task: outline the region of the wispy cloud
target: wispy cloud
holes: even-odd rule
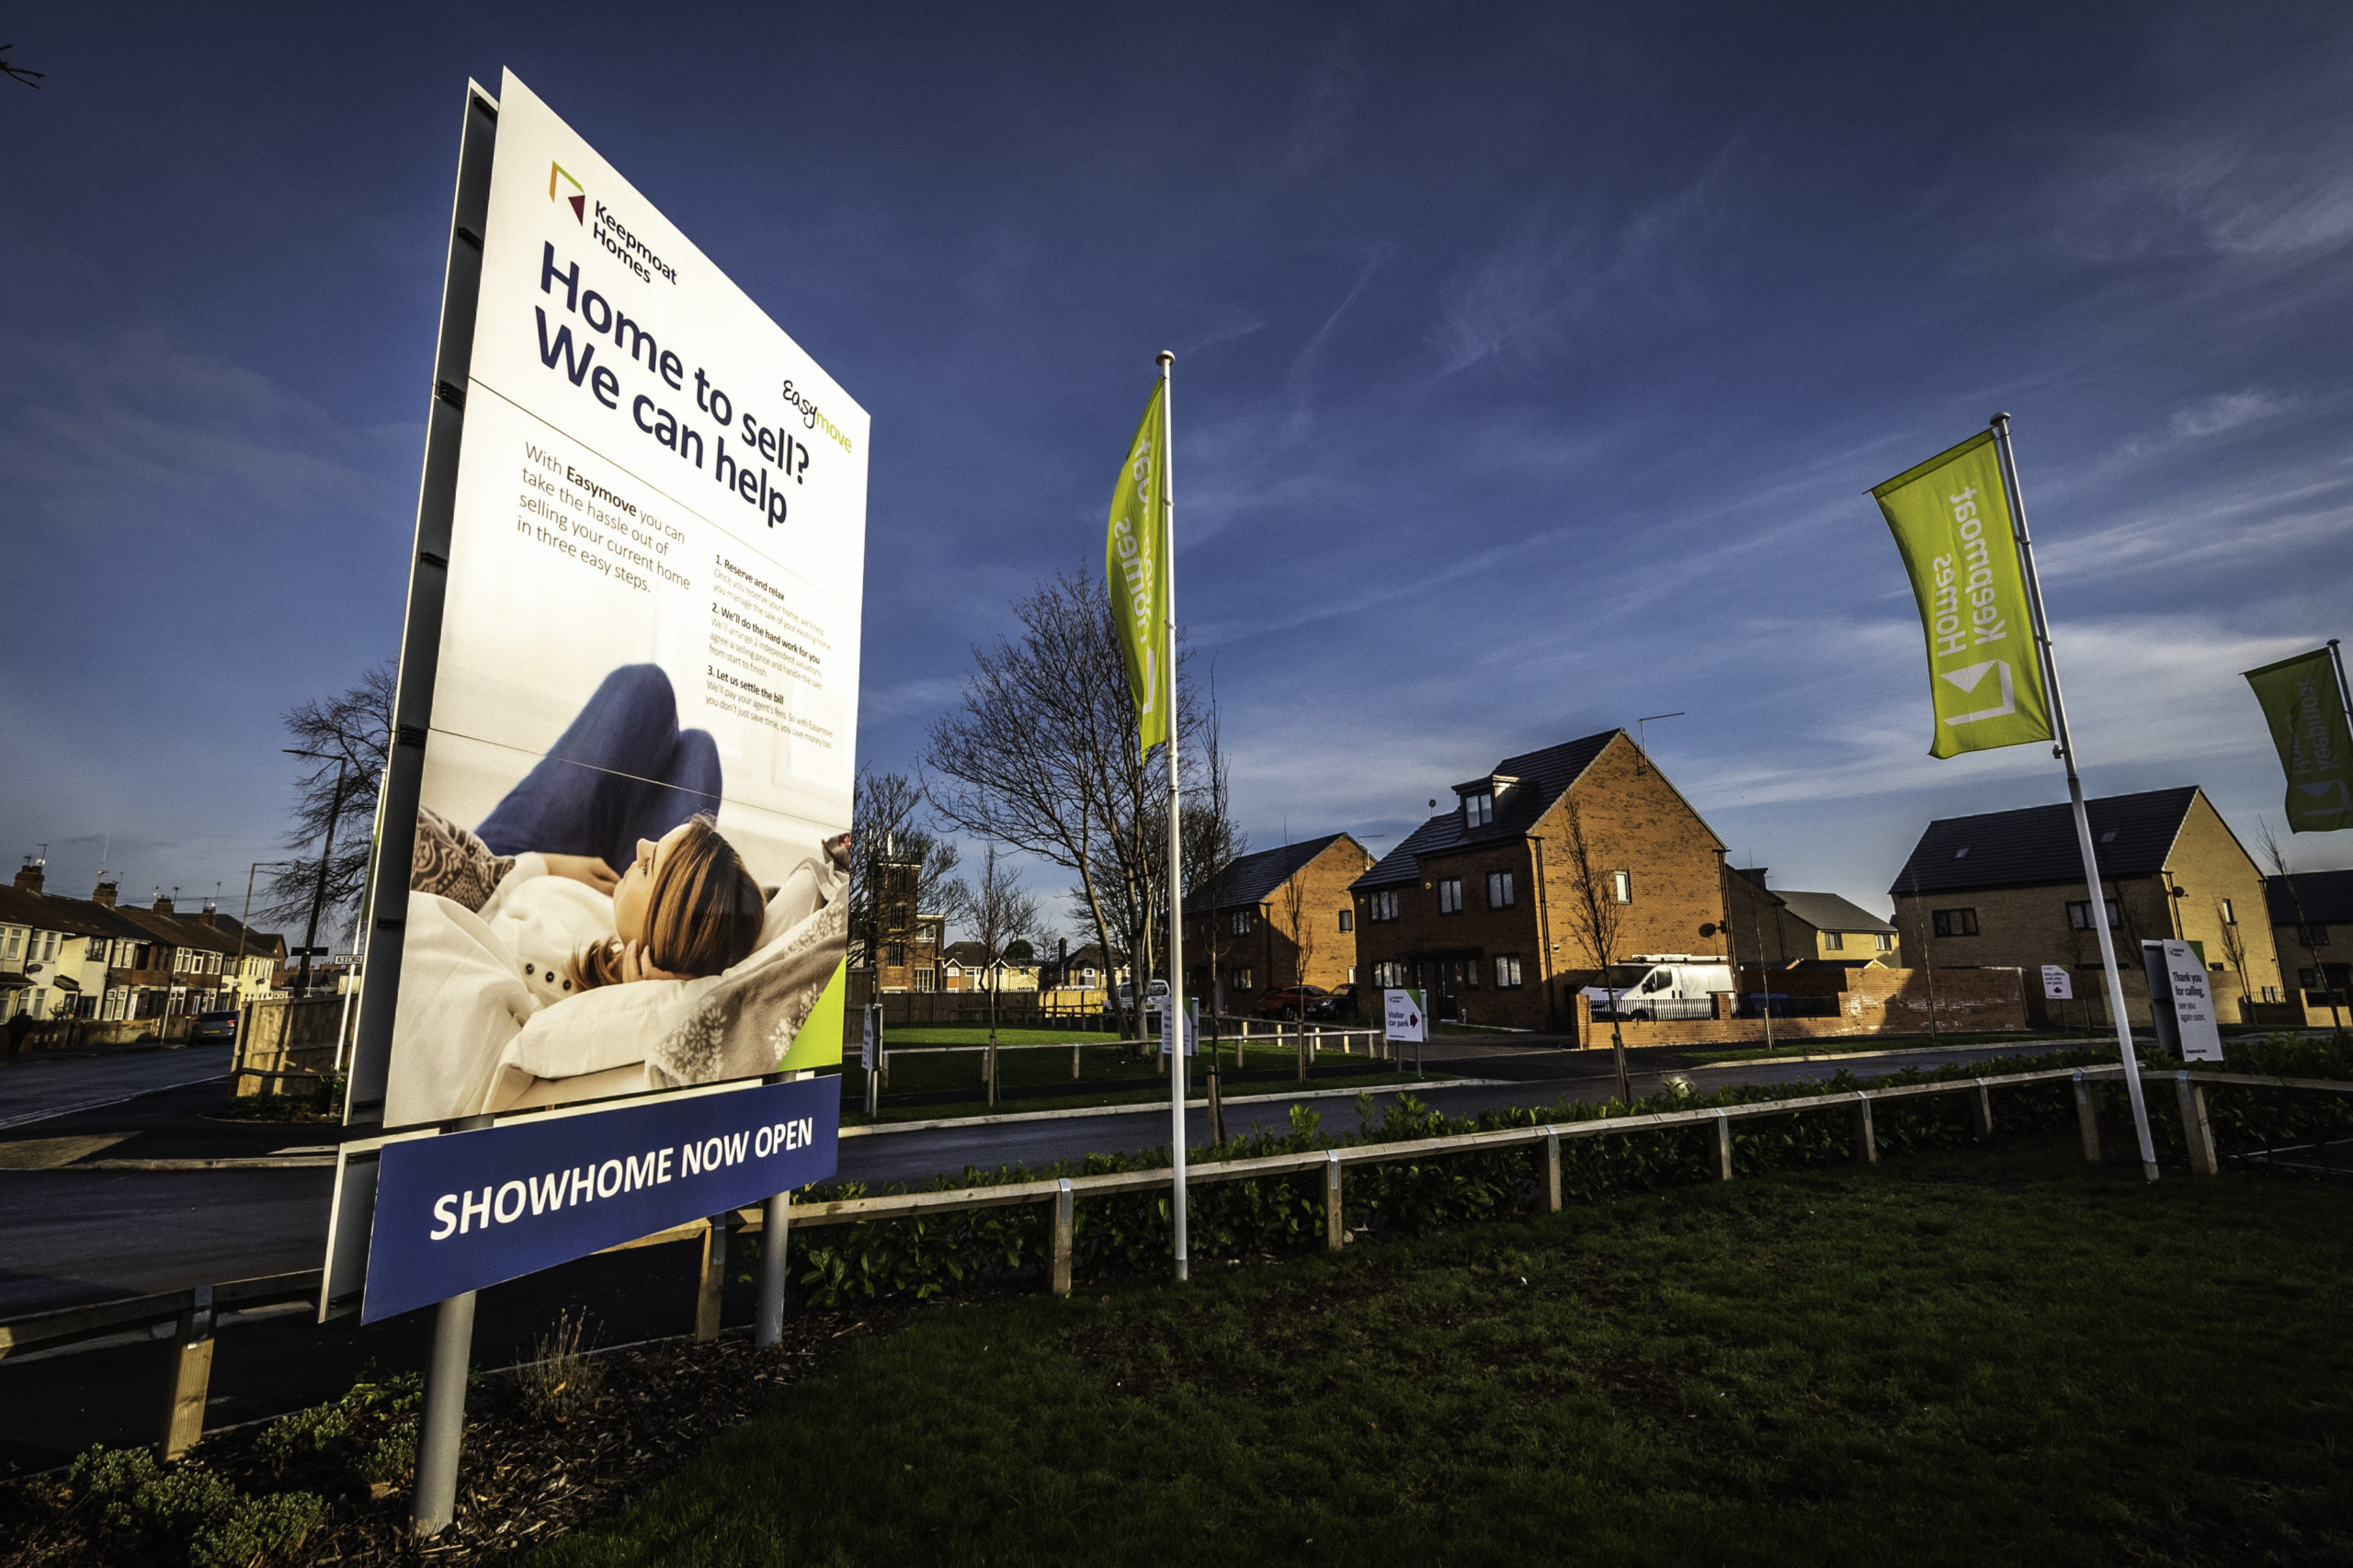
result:
[[[2170,418],[2168,428],[2176,439],[2193,439],[2216,435],[2278,414],[2290,405],[2290,401],[2256,388],[2232,392],[2219,393],[2196,405],[2177,411]]]

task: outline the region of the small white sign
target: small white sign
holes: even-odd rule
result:
[[[870,1073],[875,1070],[877,1023],[876,1009],[870,1006],[862,1010],[862,1027],[860,1065],[863,1070]]]
[[[2070,972],[2063,965],[2046,964],[2041,967],[2043,993],[2047,1000],[2072,1000],[2072,987]]]
[[[1385,1033],[1389,1040],[1420,1043],[1426,1040],[1427,1021],[1421,991],[1409,989],[1386,989],[1383,993]]]
[[[2163,949],[2165,971],[2170,985],[2175,1018],[2179,1033],[2179,1054],[2188,1061],[2221,1061],[2223,1056],[2207,969],[2187,941],[2168,940],[2151,944]]]
[[[1180,1011],[1166,1008],[1165,996],[1152,996],[1147,1003],[1147,1012],[1161,1014],[1162,1019],[1160,1055],[1169,1055],[1170,1028],[1169,1019],[1176,1019],[1176,1035],[1183,1040],[1185,1056],[1190,1057],[1198,1054],[1199,1032],[1197,1000],[1188,998],[1186,1007]]]

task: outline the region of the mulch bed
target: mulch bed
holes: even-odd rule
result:
[[[293,1568],[388,1564],[476,1565],[504,1562],[625,1506],[727,1427],[750,1416],[779,1389],[811,1377],[856,1340],[884,1330],[898,1314],[889,1310],[805,1313],[788,1320],[782,1346],[756,1351],[746,1335],[733,1333],[708,1344],[671,1341],[613,1350],[593,1358],[603,1377],[594,1399],[559,1420],[530,1414],[514,1372],[478,1374],[471,1391],[455,1521],[437,1537],[422,1542],[410,1535],[408,1480],[369,1482],[362,1455],[414,1415],[413,1396],[400,1410],[362,1410],[328,1441],[290,1454],[283,1437],[273,1447],[270,1423],[214,1435],[166,1472],[208,1470],[248,1495],[306,1490],[326,1499],[325,1519],[291,1553],[268,1560]],[[106,1533],[97,1506],[53,1474],[0,1487],[0,1568],[69,1568],[188,1562],[188,1541]]]

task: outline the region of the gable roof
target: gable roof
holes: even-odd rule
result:
[[[2084,870],[2070,805],[2055,804],[1931,822],[1889,891],[1895,896],[1968,890],[2084,882]],[[2153,876],[2164,867],[2200,790],[2190,786],[2091,800],[2086,806],[2103,879]]]
[[[1356,843],[1347,833],[1338,833],[1237,858],[1217,873],[1208,887],[1197,889],[1185,899],[1185,913],[1195,914],[1240,906],[1256,906],[1328,847],[1345,839]]]
[[[1512,779],[1498,797],[1492,822],[1473,831],[1464,827],[1461,805],[1433,815],[1351,886],[1359,890],[1417,882],[1421,857],[1524,837],[1556,801],[1570,789],[1622,730],[1614,729],[1502,760],[1488,777]]]
[[[2276,925],[2353,923],[2353,869],[2267,877],[2266,883],[2269,922]]]
[[[0,924],[17,925],[69,935],[143,940],[152,939],[149,932],[124,918],[118,910],[88,901],[31,892],[7,885],[0,885]]]
[[[1825,892],[1795,892],[1777,889],[1770,890],[1793,916],[1819,931],[1895,935],[1897,929],[1889,921],[1871,914],[1841,896]]]

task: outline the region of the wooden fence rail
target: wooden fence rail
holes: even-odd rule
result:
[[[2085,1159],[2098,1164],[2103,1152],[2093,1084],[2122,1081],[2121,1065],[2024,1073],[1705,1108],[1347,1146],[1195,1165],[1188,1175],[1192,1186],[1324,1171],[1326,1247],[1342,1247],[1344,1174],[1347,1167],[1518,1148],[1542,1150],[1541,1190],[1548,1211],[1562,1209],[1561,1142],[1700,1126],[1712,1129],[1717,1177],[1734,1180],[1733,1122],[1818,1110],[1847,1110],[1857,1159],[1874,1164],[1879,1156],[1871,1107],[1881,1101],[1953,1093],[1966,1097],[1974,1135],[1990,1139],[1995,1126],[1992,1089],[2063,1081],[2072,1084]],[[305,1270],[0,1320],[0,1359],[36,1351],[119,1344],[169,1324],[179,1341],[160,1449],[176,1458],[200,1437],[215,1330],[267,1315],[259,1310],[291,1302],[316,1303],[321,1272]],[[832,1200],[790,1207],[787,1224],[801,1228],[892,1221],[1039,1203],[1049,1204],[1052,1239],[1048,1284],[1056,1295],[1071,1291],[1076,1201],[1080,1199],[1162,1189],[1171,1178],[1165,1168]],[[2204,1098],[2209,1087],[2255,1087],[2353,1095],[2353,1081],[2291,1079],[2251,1074],[2143,1071],[2143,1084],[2175,1085],[2192,1171],[2211,1176],[2220,1169]],[[715,1337],[730,1238],[764,1230],[764,1210],[757,1207],[682,1224],[606,1250],[615,1252],[694,1240],[703,1247],[697,1289],[697,1339]]]

